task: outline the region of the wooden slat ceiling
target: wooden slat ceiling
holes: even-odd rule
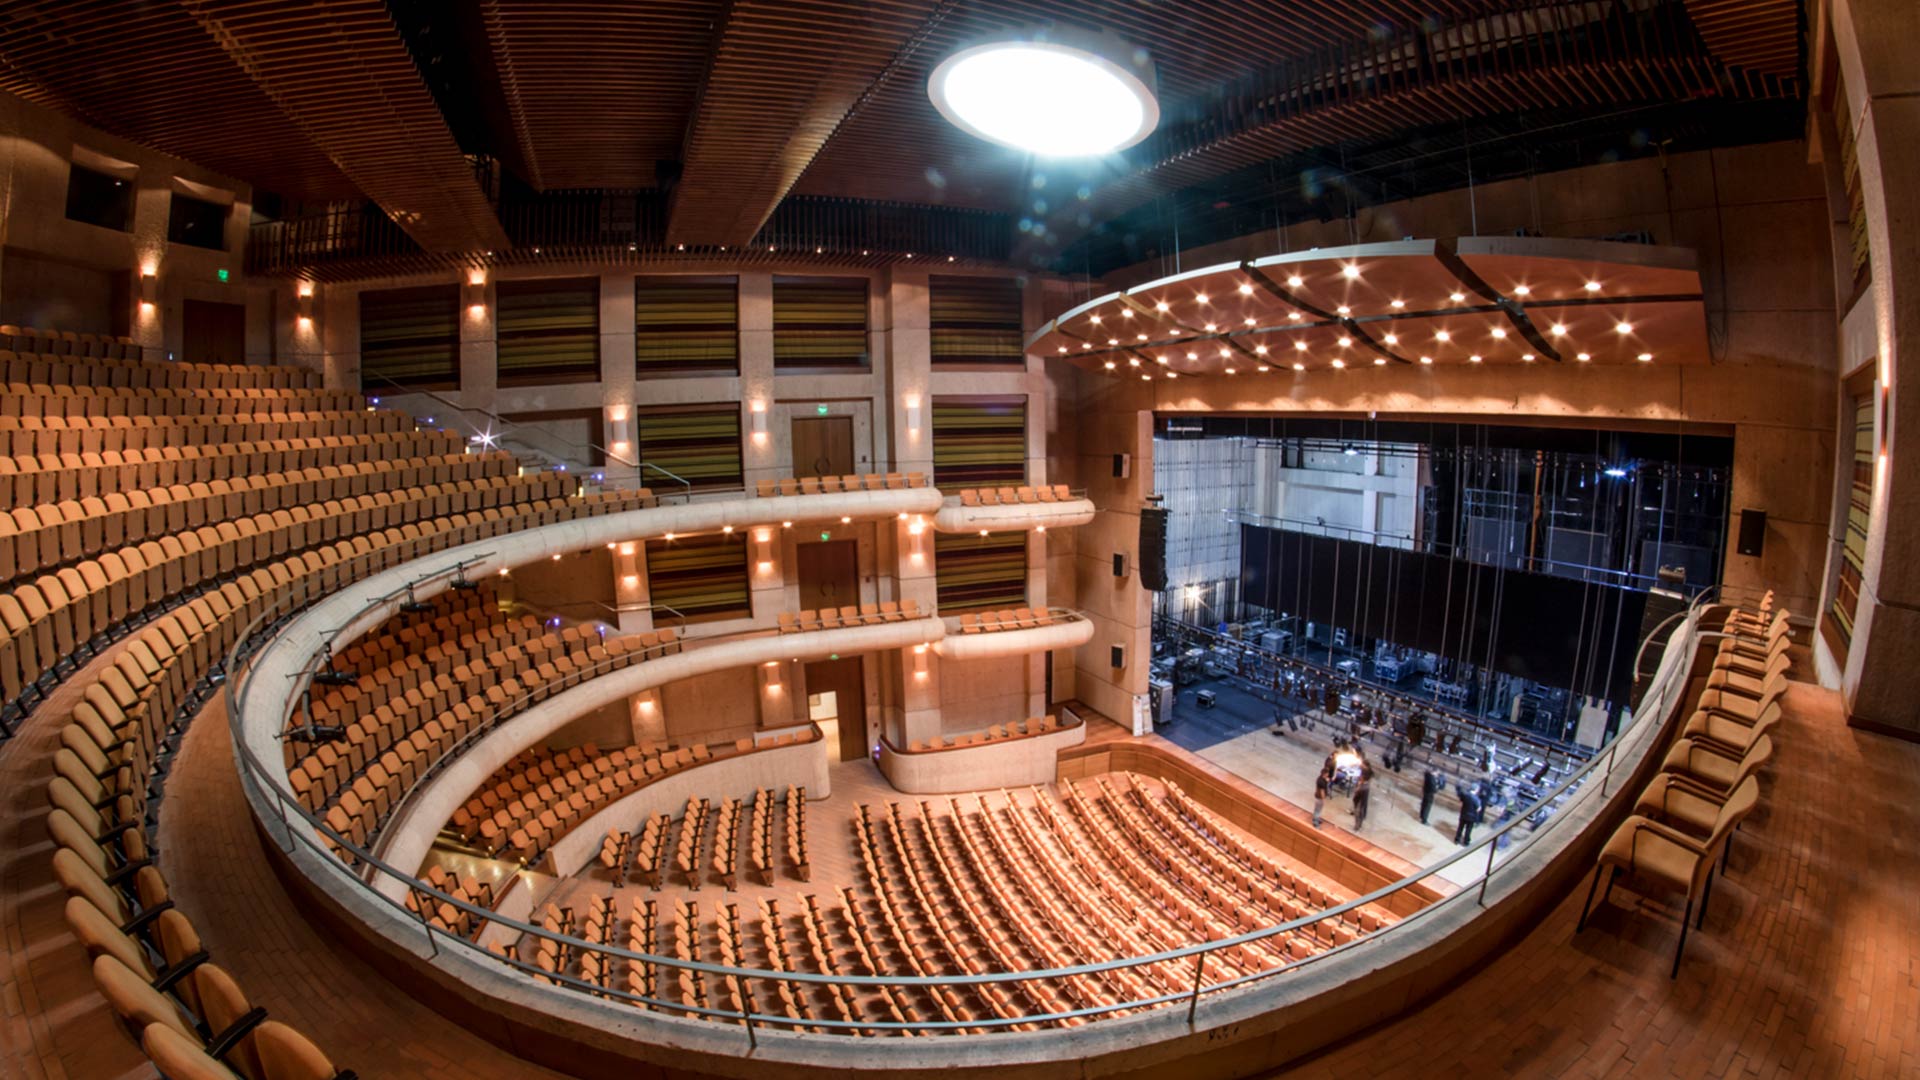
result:
[[[287,124],[277,105],[231,59],[200,23],[177,4],[45,1],[0,5],[0,89],[74,116],[91,125],[224,174],[300,199],[321,201],[357,198],[357,186],[300,131]]]
[[[784,0],[737,0],[729,13],[689,127],[683,175],[674,190],[668,228],[669,242],[743,244],[749,242],[850,112],[874,86],[899,82],[900,69],[911,63],[911,49],[925,37],[924,26],[943,9],[930,0],[871,0],[861,5],[839,4],[830,21],[825,5]]]
[[[0,88],[55,106],[103,128],[285,195],[314,200],[373,198],[431,253],[506,249],[498,217],[440,110],[459,111],[467,150],[511,162],[532,191],[666,189],[668,241],[690,247],[745,246],[788,193],[986,210],[1027,218],[1017,260],[1048,262],[1073,235],[1160,196],[1277,157],[1465,119],[1720,97],[1770,97],[1797,94],[1798,26],[1793,0],[952,0],[484,0],[471,7],[408,7],[402,19],[461,25],[488,53],[480,123],[467,124],[461,85],[425,81],[385,0],[93,0],[20,0],[0,7]],[[924,93],[928,71],[956,47],[989,34],[1062,22],[1109,31],[1150,54],[1159,74],[1161,130],[1122,155],[1077,164],[1030,159],[962,134],[937,114]]]
[[[720,0],[482,0],[481,15],[509,113],[510,137],[526,164],[528,182],[537,189],[600,188],[644,188],[656,186],[656,162],[679,159],[686,130],[728,3]]]
[[[1800,6],[1797,0],[1686,0],[1689,14],[1713,53],[1727,64],[1783,78],[1794,78],[1800,69]]]
[[[301,131],[428,251],[473,251],[505,247],[508,239],[472,167],[460,150],[381,0],[326,0],[290,5],[267,0],[183,0],[186,7]]]

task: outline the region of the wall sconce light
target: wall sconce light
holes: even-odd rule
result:
[[[917,435],[921,427],[921,403],[918,395],[910,395],[905,400],[906,426],[909,433]]]
[[[916,529],[910,529],[909,541],[910,547],[910,561],[919,565],[924,559],[924,542],[921,532]]]
[[[484,318],[486,314],[485,292],[486,278],[486,270],[477,268],[469,271],[467,289],[470,316],[476,319]]]
[[[157,298],[157,275],[152,267],[143,268],[139,284],[139,308],[143,314],[150,314],[155,310]]]
[[[651,714],[655,708],[655,704],[652,698],[650,697],[642,697],[639,702],[639,709],[642,714]]]
[[[626,417],[624,409],[616,409],[610,421],[610,449],[617,454],[627,454],[630,449],[630,424]]]
[[[636,546],[634,542],[624,542],[620,545],[619,552],[622,556],[633,556],[636,552]]]
[[[628,589],[634,589],[638,587],[638,574],[628,574],[622,576],[622,586]]]
[[[757,443],[765,443],[768,433],[768,423],[765,401],[755,400],[750,407],[750,430],[753,440]]]
[[[782,690],[779,661],[767,661],[762,666],[761,670],[764,692],[771,697],[780,694]]]
[[[766,528],[760,528],[755,531],[756,556],[758,573],[764,576],[772,572],[774,563],[771,547],[771,530]]]
[[[295,310],[297,323],[303,328],[311,327],[314,305],[314,282],[302,280],[296,284]]]
[[[468,277],[469,286],[482,287],[486,284],[487,278],[487,271],[483,268],[476,267],[469,270]]]
[[[916,681],[925,681],[928,677],[927,646],[924,642],[915,646],[913,650],[913,671]]]

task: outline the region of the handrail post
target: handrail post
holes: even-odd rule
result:
[[[1205,960],[1209,954],[1203,951],[1195,955],[1197,959],[1193,990],[1190,998],[1187,1019],[1190,1028],[1194,1025],[1203,978]]]
[[[757,1051],[757,1036],[752,1016],[752,999],[750,987],[750,978],[742,976],[740,980],[742,1005],[741,1016],[749,1037],[750,1051]]]
[[[1478,893],[1477,906],[1484,907],[1487,888],[1493,871],[1496,853],[1498,848],[1499,836],[1494,836],[1487,839],[1488,857],[1487,866],[1484,872]]]

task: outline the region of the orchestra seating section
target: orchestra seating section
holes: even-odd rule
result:
[[[580,495],[574,482],[553,472],[524,475],[506,454],[468,454],[460,441],[395,413],[369,410],[357,395],[318,390],[315,374],[288,368],[143,362],[128,342],[0,328],[8,386],[0,426],[1,572],[0,673],[8,729],[112,642],[124,644],[109,664],[90,670],[49,764],[46,825],[69,926],[87,947],[98,992],[166,1076],[245,1076],[253,1080],[316,1080],[343,1074],[298,1033],[267,1017],[202,949],[190,919],[172,906],[163,870],[147,843],[171,754],[185,726],[211,697],[228,654],[251,625],[275,626],[300,605],[385,568],[507,532],[652,504],[644,491]],[[374,780],[397,734],[425,727],[405,692],[430,683],[467,638],[484,627],[500,636],[529,629],[458,590],[431,629],[441,650],[420,649],[417,666],[369,649],[352,659],[387,676],[317,694],[321,718],[342,720],[356,691],[371,709],[392,702],[388,726],[341,745],[328,766],[309,773],[313,806]],[[540,635],[531,671],[575,657],[580,636]],[[289,739],[289,757],[320,759],[320,744],[300,749]],[[435,911],[460,933],[466,920]],[[391,633],[403,652],[419,640]],[[485,896],[464,882],[461,895]]]
[[[913,740],[909,752],[930,752],[947,749],[965,748],[1010,740],[1033,735],[1040,735],[1059,730],[1064,726],[1051,716],[1029,718],[1011,723],[994,725],[986,730],[954,736],[944,736],[936,740]]]
[[[1072,498],[1068,485],[1053,485],[960,489],[956,492],[960,505],[969,507],[1064,502]]]
[[[757,481],[755,490],[759,497],[808,495],[865,491],[900,490],[925,487],[928,483],[925,474],[918,472],[891,472],[882,474],[836,475],[798,478],[766,479]]]
[[[547,929],[654,955],[767,970],[847,975],[943,976],[1070,967],[1181,947],[1308,915],[1353,899],[1350,893],[1247,837],[1171,783],[1121,772],[1024,792],[907,803],[828,805],[849,823],[852,859],[842,879],[797,892],[817,872],[806,856],[805,789],[758,790],[752,799],[691,799],[680,815],[653,814],[634,833],[610,832],[576,894],[565,905],[547,904],[540,922]],[[712,975],[612,957],[528,934],[504,954],[556,986],[611,988],[635,1006],[736,1023],[743,1008],[788,1017],[797,1029],[856,1036],[894,1033],[873,1023],[950,1023],[952,1032],[987,1030],[986,1023],[1182,992],[1192,981],[1191,962],[1165,962],[1085,975],[969,986],[864,988]],[[1215,955],[1225,976],[1272,972],[1386,926],[1393,916],[1367,905]],[[1042,1023],[1070,1027],[1087,1018],[1066,1018]]]
[[[1069,612],[1022,607],[975,613],[965,613],[959,616],[959,626],[962,633],[974,633],[1035,628],[1074,620],[1075,616]]]
[[[837,629],[910,620],[922,617],[916,600],[907,599],[899,602],[890,601],[815,610],[810,609],[792,613],[781,613],[778,617],[778,629],[783,633]]]

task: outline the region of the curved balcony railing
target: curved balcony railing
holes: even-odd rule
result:
[[[333,830],[294,799],[282,768],[278,775],[252,751],[240,705],[253,676],[254,661],[282,629],[261,617],[248,626],[226,658],[224,689],[241,778],[263,823],[276,817],[283,828],[269,831],[289,856],[304,847],[315,865],[333,870],[369,904],[385,905],[401,920],[416,923],[435,957],[447,947],[517,970],[535,984],[562,987],[591,997],[743,1025],[750,1045],[757,1048],[764,1031],[781,1037],[783,1029],[898,1034],[1041,1027],[1183,1004],[1190,1025],[1206,997],[1315,965],[1412,927],[1457,904],[1486,904],[1488,887],[1515,859],[1574,815],[1571,810],[1588,799],[1606,798],[1623,745],[1645,753],[1648,738],[1660,731],[1686,687],[1692,652],[1702,639],[1698,623],[1704,592],[1691,606],[1684,631],[1672,637],[1639,711],[1583,765],[1508,820],[1489,829],[1473,844],[1367,894],[1298,918],[1183,947],[1065,967],[936,976],[839,974],[740,967],[654,954],[578,938],[512,919],[434,887]],[[981,986],[1065,979],[1173,962],[1192,964],[1191,989],[1066,1010],[958,1020],[797,1018],[758,1011],[753,1005],[755,984],[836,984],[848,988]],[[448,907],[526,938],[546,938],[576,955],[597,952],[602,958],[741,980],[743,1009],[720,1008],[636,993],[539,968],[515,955],[490,953],[472,940],[431,924],[424,912]],[[1456,864],[1478,863],[1478,874],[1437,900],[1429,892],[1400,919],[1322,951],[1262,970],[1208,982],[1207,959],[1220,951],[1314,928],[1372,905],[1377,910]],[[362,610],[361,616],[423,585],[459,574],[465,562],[426,572]],[[397,899],[379,888],[388,879],[398,884]],[[419,901],[417,911],[407,909],[407,894]]]

